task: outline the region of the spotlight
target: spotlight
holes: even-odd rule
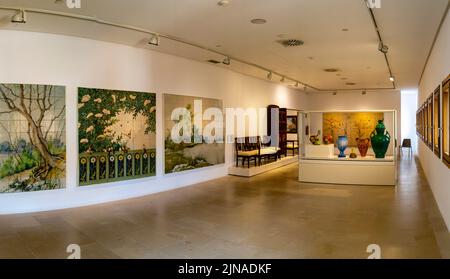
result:
[[[272,72],[269,72],[267,76],[268,81],[269,80],[272,80]]]
[[[149,39],[148,44],[150,45],[159,46],[159,37],[158,35],[154,35]]]
[[[389,78],[391,82],[394,82],[395,80],[393,76],[389,76],[391,77]]]
[[[226,57],[223,61],[222,63],[226,65],[230,65],[231,63],[231,59],[228,57]]]
[[[229,5],[229,1],[227,0],[222,0],[218,2],[217,5],[223,7],[225,7]]]
[[[18,10],[15,15],[11,18],[11,22],[14,23],[26,23],[27,19],[26,11],[24,10]]]
[[[386,45],[382,43],[384,42],[380,42],[379,45],[378,50],[383,53],[385,54],[388,53],[389,47]]]

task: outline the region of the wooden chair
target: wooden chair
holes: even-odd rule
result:
[[[247,167],[250,168],[250,160],[255,160],[255,166],[260,163],[260,150],[261,146],[260,137],[257,137],[249,137],[235,138],[236,160],[236,167],[240,166],[239,165],[239,159],[242,159],[242,167],[244,167],[245,162],[247,159]]]
[[[300,150],[299,149],[299,141],[297,140],[287,140],[286,143],[286,149],[289,150],[287,151],[292,150],[292,156],[295,156],[296,151]]]
[[[412,155],[412,148],[411,139],[404,138],[406,139],[403,139],[402,145],[400,147],[401,155],[403,155],[403,148],[409,148],[409,153],[408,153],[411,157]]]

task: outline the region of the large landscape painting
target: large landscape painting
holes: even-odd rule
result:
[[[25,192],[65,188],[65,165],[66,156],[65,133],[65,88],[61,86],[21,84],[0,84],[0,193]]]
[[[154,176],[156,172],[156,95],[152,93],[86,88],[79,88],[78,95],[78,125],[79,147],[79,185],[87,185],[139,178],[141,177]]]
[[[215,99],[196,97],[164,94],[164,118],[165,140],[165,173],[174,173],[225,163],[225,147],[223,135],[223,127],[220,127],[223,123],[222,119],[204,117],[203,113],[213,110],[219,114],[223,112],[223,105],[221,100]],[[174,141],[172,135],[173,129],[179,127],[180,124],[190,129],[188,138],[183,132],[178,133],[184,138],[182,142]],[[201,128],[195,124],[195,119],[200,119],[203,132],[209,128],[207,126],[216,122],[220,125],[213,131],[212,136],[205,133],[201,133]],[[202,103],[199,111],[195,110],[194,101]],[[190,123],[181,123],[186,120]]]

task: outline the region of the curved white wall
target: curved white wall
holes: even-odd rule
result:
[[[418,105],[423,104],[425,100],[450,73],[450,17],[448,13],[444,21],[425,69],[423,77],[419,86],[419,90]],[[419,139],[419,157],[421,164],[431,188],[438,206],[447,226],[450,231],[450,169]]]
[[[225,107],[266,107],[269,103],[295,109],[305,108],[305,98],[304,93],[271,83],[206,64],[157,52],[116,44],[73,37],[39,33],[0,30],[0,60],[2,64],[0,68],[0,83],[11,83],[52,84],[66,86],[67,164],[67,188],[59,190],[24,193],[0,194],[0,214],[40,211],[80,206],[140,196],[185,186],[227,175],[228,165],[232,163],[232,145],[226,146],[226,164],[179,174],[163,175],[162,157],[163,153],[162,112],[161,101],[163,93],[199,96],[222,99]],[[158,110],[157,127],[157,177],[93,186],[77,187],[77,87],[88,87],[153,92],[157,93]]]

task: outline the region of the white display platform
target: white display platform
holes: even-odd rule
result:
[[[316,157],[307,157],[299,159],[299,181],[303,182],[319,183],[334,184],[359,185],[378,185],[395,186],[397,181],[397,170],[396,163],[393,156],[388,156],[383,159],[377,159],[373,156],[359,157],[355,159],[345,158],[340,158],[333,156],[332,158]]]
[[[330,158],[334,156],[335,149],[333,144],[324,145],[320,145],[306,144],[305,147],[305,157],[326,157]]]
[[[264,164],[260,166],[251,166],[250,168],[242,167],[237,167],[233,166],[228,169],[228,174],[231,175],[246,177],[251,177],[262,173],[282,167],[290,164],[297,163],[298,161],[299,156],[287,156],[289,157],[284,157],[275,162]]]

